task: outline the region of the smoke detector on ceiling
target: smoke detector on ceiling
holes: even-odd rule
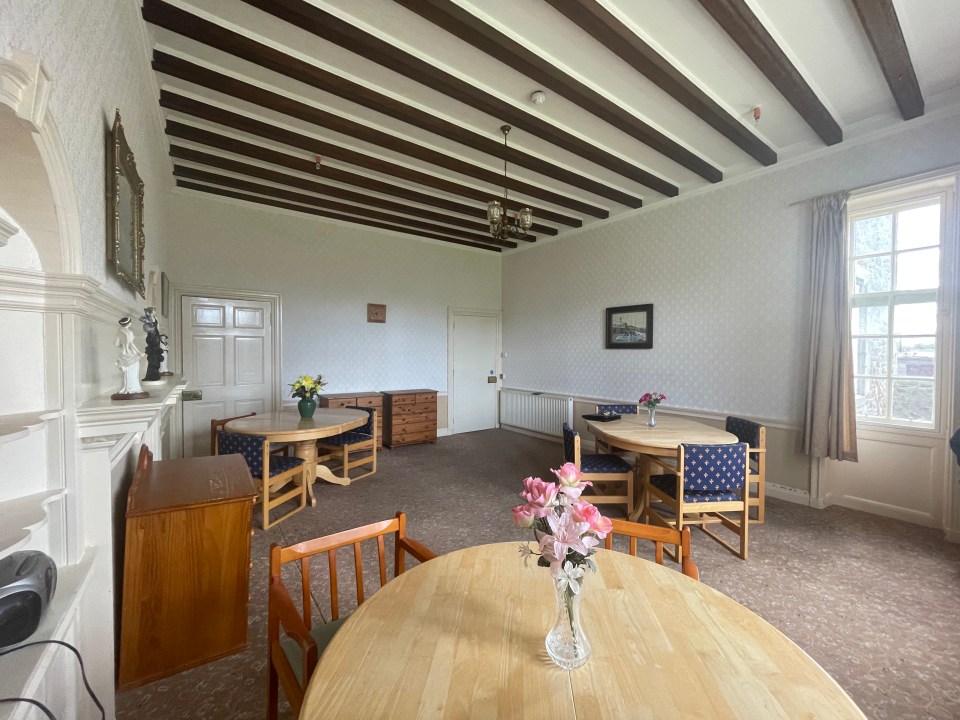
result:
[[[545,102],[546,98],[546,94],[541,90],[535,90],[530,96],[530,100],[533,104],[537,105],[541,105]]]

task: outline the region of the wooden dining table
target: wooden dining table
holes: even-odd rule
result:
[[[587,426],[594,436],[611,446],[637,455],[637,481],[634,485],[636,495],[634,504],[635,510],[630,519],[635,521],[642,511],[640,496],[650,473],[649,465],[646,461],[646,456],[675,456],[680,444],[730,444],[738,442],[737,436],[724,430],[693,420],[667,415],[658,415],[656,425],[652,427],[647,426],[647,413],[641,414],[624,414],[617,420],[609,421],[587,420]]]
[[[556,601],[549,570],[521,560],[516,542],[477,546],[450,553],[407,571],[381,588],[346,621],[325,650],[307,688],[300,720],[390,718],[690,718],[766,720],[808,718],[840,720],[866,717],[836,682],[795,643],[754,613],[723,594],[670,568],[616,551],[599,550],[595,556],[598,572],[583,579],[582,623],[593,653],[584,666],[567,672],[550,662],[543,642],[556,616]]]
[[[317,477],[334,484],[348,485],[349,481],[336,476],[328,467],[317,463],[316,439],[332,436],[362,426],[368,420],[369,414],[362,410],[334,408],[318,408],[311,419],[301,418],[297,412],[276,412],[243,417],[229,421],[224,427],[226,431],[240,434],[265,436],[273,443],[288,443],[294,446],[295,456],[303,459],[310,503],[316,505],[313,484]]]

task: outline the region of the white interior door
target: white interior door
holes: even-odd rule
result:
[[[210,420],[256,412],[260,413],[273,411],[273,333],[270,303],[247,300],[183,296],[181,311],[181,337],[184,374],[189,381],[188,389],[202,390],[202,399],[183,401],[183,448],[185,457],[210,455]]]
[[[452,385],[449,397],[450,406],[449,415],[452,433],[460,433],[495,428],[497,424],[497,408],[499,336],[499,316],[495,313],[481,313],[473,314],[468,311],[453,311],[452,316]]]

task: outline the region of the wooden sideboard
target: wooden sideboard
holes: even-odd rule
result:
[[[355,392],[351,393],[327,394],[318,396],[318,407],[341,408],[353,406],[374,408],[377,412],[377,421],[378,449],[383,447],[383,399],[381,394],[377,392]]]
[[[242,455],[187,458],[152,462],[152,455],[144,445],[128,496],[124,548],[121,639],[118,690],[123,691],[239,651],[248,645],[247,635],[252,509],[257,493]]]
[[[383,444],[391,448],[399,446],[427,442],[436,442],[437,434],[437,391],[429,389],[383,391],[384,423]]]

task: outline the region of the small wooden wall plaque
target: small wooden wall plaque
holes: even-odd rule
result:
[[[367,321],[377,323],[386,323],[386,304],[367,304]]]

